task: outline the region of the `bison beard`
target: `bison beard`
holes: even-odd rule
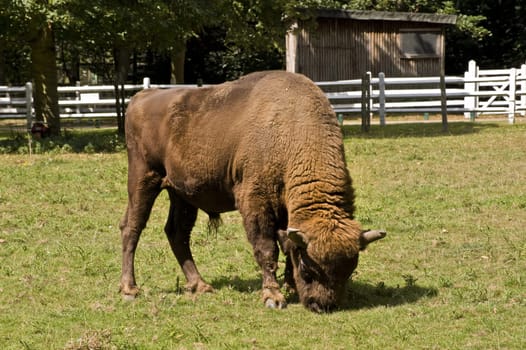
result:
[[[297,291],[300,301],[310,310],[318,312],[327,311],[337,306],[346,284],[358,261],[358,253],[369,243],[385,236],[382,231],[363,231],[353,218],[354,194],[345,161],[341,131],[333,111],[323,92],[304,76],[285,72],[276,71],[250,74],[236,81],[201,89],[146,90],[137,94],[128,105],[125,129],[128,154],[128,207],[121,222],[122,252],[121,291],[126,298],[134,298],[138,292],[134,274],[134,255],[140,235],[147,222],[155,199],[164,188],[170,197],[170,209],[165,229],[171,248],[187,279],[186,290],[197,293],[213,291],[212,287],[203,280],[194,262],[190,248],[190,236],[199,209],[209,213],[213,223],[217,223],[221,212],[240,210],[248,239],[252,245],[255,258],[262,271],[262,295],[265,305],[272,308],[285,308],[286,302],[276,278],[279,244],[286,255],[285,282]]]

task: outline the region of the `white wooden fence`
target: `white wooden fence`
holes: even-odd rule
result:
[[[514,123],[516,114],[526,116],[526,64],[517,69],[480,70],[474,61],[470,61],[468,70],[463,77],[445,76],[445,84],[440,85],[440,77],[390,78],[381,73],[376,77],[365,79],[325,82],[316,83],[323,89],[337,113],[361,113],[364,107],[363,98],[367,99],[366,108],[371,113],[379,114],[381,124],[385,124],[385,116],[392,113],[417,114],[436,113],[464,114],[466,118],[475,119],[480,113],[499,114],[506,114],[510,123]],[[78,86],[62,86],[58,88],[60,113],[62,118],[95,118],[116,117],[115,102],[115,86]],[[30,82],[23,87],[10,87],[0,86],[0,119],[26,119],[30,128],[33,112],[32,103],[32,87]],[[197,87],[196,85],[152,85],[147,77],[141,85],[123,85],[126,93],[125,103],[135,93],[142,89],[152,87],[164,88]],[[440,99],[444,94],[446,99]]]
[[[58,86],[60,118],[116,118],[115,97],[115,86],[81,86],[78,84],[75,86]],[[0,119],[27,119],[28,130],[31,127],[34,111],[32,104],[33,100],[33,89],[31,83],[26,83],[25,87],[14,87],[0,86]],[[173,85],[151,84],[149,78],[144,78],[142,85],[135,85],[127,84],[118,88],[125,90],[125,103],[128,103],[131,97],[138,91],[148,88],[197,88],[197,85]]]
[[[517,69],[480,70],[474,61],[470,61],[468,70],[463,77],[445,76],[444,92],[440,87],[440,77],[389,78],[380,73],[378,77],[369,77],[370,82],[369,86],[363,86],[364,79],[342,81],[322,82],[317,83],[325,92],[337,113],[358,113],[362,111],[364,90],[368,91],[370,113],[378,113],[381,122],[385,120],[385,115],[389,113],[441,113],[444,107],[446,113],[455,114],[463,114],[467,118],[475,119],[479,114],[506,114],[510,123],[514,123],[516,114],[526,116],[526,63]],[[442,105],[442,92],[446,97],[445,106]]]

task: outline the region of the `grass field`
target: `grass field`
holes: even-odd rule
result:
[[[120,238],[118,223],[126,204],[126,158],[121,139],[111,130],[70,131],[62,138],[33,144],[33,155],[28,155],[27,140],[12,134],[0,138],[0,336],[0,349],[526,349],[526,124],[451,123],[449,135],[442,134],[440,124],[410,124],[373,127],[369,135],[359,133],[359,126],[345,126],[345,145],[348,164],[357,193],[357,218],[368,228],[385,228],[389,235],[363,252],[342,309],[327,315],[313,314],[295,302],[282,311],[265,309],[260,299],[260,275],[236,212],[222,216],[224,223],[217,234],[208,234],[205,215],[200,215],[192,238],[193,253],[203,275],[215,288],[217,292],[195,298],[180,291],[185,281],[162,231],[167,213],[167,198],[163,193],[158,200],[138,248],[136,268],[142,294],[134,302],[123,301],[118,292],[120,269]]]

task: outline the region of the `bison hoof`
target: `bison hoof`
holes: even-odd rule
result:
[[[193,294],[197,294],[210,293],[214,292],[214,291],[213,287],[203,281],[196,281],[198,282],[193,282],[189,283],[185,286],[185,290],[190,293]]]
[[[270,298],[265,301],[265,305],[267,308],[274,309],[282,309],[286,308],[286,304],[287,303],[283,302],[276,301]]]
[[[123,300],[128,301],[134,301],[136,299],[136,295],[128,294],[124,294],[122,295],[123,299]]]
[[[123,300],[128,301],[133,301],[139,293],[139,288],[135,285],[131,285],[121,284],[120,290]]]

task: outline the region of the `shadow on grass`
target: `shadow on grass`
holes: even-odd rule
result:
[[[342,127],[344,138],[370,138],[372,139],[381,138],[426,137],[434,137],[451,136],[478,133],[486,129],[498,128],[500,124],[492,123],[455,122],[454,122],[449,124],[448,131],[444,133],[441,123],[408,123],[388,124],[384,126],[372,125],[369,132],[361,132],[361,125],[345,125]]]
[[[36,154],[45,153],[111,153],[123,151],[125,147],[125,141],[124,136],[118,134],[116,128],[91,128],[85,127],[73,129],[64,128],[61,135],[32,141],[32,152]],[[449,132],[443,133],[441,123],[411,123],[389,124],[384,126],[372,125],[369,133],[361,132],[361,125],[343,125],[344,138],[382,139],[387,138],[420,137],[437,137],[477,133],[487,129],[500,127],[497,123],[453,122],[449,124]],[[0,154],[29,154],[28,135],[21,131],[11,131],[0,133]]]
[[[438,291],[433,288],[421,287],[415,284],[410,284],[403,286],[390,287],[383,284],[374,285],[358,282],[351,282],[347,289],[347,297],[341,308],[343,310],[352,310],[377,307],[380,306],[391,307],[406,304],[414,303],[423,298],[428,298],[438,296]]]
[[[39,140],[35,139],[32,140],[32,152],[36,154],[51,153],[111,153],[123,151],[125,148],[125,141],[124,136],[119,135],[115,128],[86,129],[64,129],[61,135],[45,138]],[[25,154],[29,153],[29,142],[27,133],[14,133],[0,138],[0,154]]]
[[[256,291],[261,289],[262,284],[262,280],[259,278],[244,279],[237,276],[229,277],[225,277],[215,278],[211,283],[214,289],[218,289],[230,288],[236,291],[244,293]]]
[[[433,288],[421,287],[415,284],[408,284],[404,286],[389,287],[381,283],[376,285],[360,282],[351,282],[347,287],[347,294],[338,311],[366,309],[380,306],[391,307],[414,303],[423,298],[431,298],[438,295],[438,291]],[[224,277],[212,281],[212,286],[216,289],[230,288],[238,292],[243,293],[252,292],[261,290],[261,279],[257,278],[253,279],[243,279],[236,276],[232,278]],[[287,303],[292,304],[299,303],[298,296],[294,294],[287,297]]]

